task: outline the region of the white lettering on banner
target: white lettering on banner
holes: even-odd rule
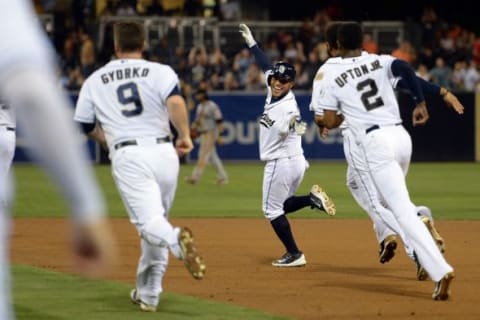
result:
[[[239,144],[246,145],[256,144],[258,140],[258,122],[237,122],[233,123],[228,121],[224,121],[224,133],[223,135],[225,144],[229,144],[235,142]]]
[[[249,121],[251,122],[236,122],[224,121],[224,128],[223,139],[225,144],[237,143],[241,145],[250,145],[258,143],[258,122]],[[313,123],[308,123],[306,132],[303,137],[304,144],[312,144],[316,142],[319,142],[326,145],[335,144],[342,144],[342,138],[340,130],[336,129],[330,130],[327,138],[321,139],[317,125]]]

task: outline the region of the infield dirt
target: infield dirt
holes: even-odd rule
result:
[[[281,269],[272,267],[270,262],[285,253],[267,221],[260,219],[171,219],[174,225],[191,227],[208,267],[205,279],[196,282],[187,272],[182,263],[172,258],[164,280],[164,290],[257,309],[278,315],[288,316],[300,319],[480,319],[480,251],[477,246],[480,242],[480,221],[438,221],[435,225],[446,241],[446,257],[455,269],[456,277],[452,285],[452,298],[447,301],[432,301],[431,296],[434,285],[431,280],[420,282],[416,280],[414,263],[408,259],[401,244],[393,260],[383,266],[378,261],[378,248],[369,220],[319,219],[290,219],[299,246],[305,254],[308,263],[306,267]],[[63,219],[15,219],[11,255],[14,263],[24,264],[66,272],[73,272],[70,256],[67,250],[67,221]],[[119,242],[121,258],[110,279],[130,283],[134,288],[136,267],[139,256],[139,240],[136,232],[127,219],[113,219],[112,223]]]

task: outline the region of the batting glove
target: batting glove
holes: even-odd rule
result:
[[[246,43],[250,48],[256,45],[256,42],[248,26],[247,25],[242,23],[242,24],[239,25],[239,31],[244,39]]]
[[[289,127],[294,130],[297,135],[301,135],[305,134],[307,127],[307,123],[303,121],[298,120],[296,117],[294,117],[290,120],[290,124]]]

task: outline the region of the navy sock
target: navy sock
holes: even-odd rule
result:
[[[308,196],[292,196],[287,199],[283,204],[283,206],[285,214],[286,214],[297,211],[305,207],[313,205],[312,204],[310,198],[310,196],[306,195]]]
[[[300,252],[293,237],[290,226],[289,222],[285,215],[282,215],[277,218],[271,221],[271,224],[274,230],[278,237],[282,242],[286,249],[290,253],[298,253]]]

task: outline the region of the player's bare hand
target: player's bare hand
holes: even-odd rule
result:
[[[257,44],[249,28],[246,24],[242,23],[243,24],[239,24],[239,31],[244,39],[248,47],[252,47]]]
[[[177,153],[179,156],[183,156],[191,152],[193,148],[193,143],[189,135],[184,137],[178,137],[176,141],[176,147]]]
[[[321,126],[323,127],[319,127],[319,133],[321,138],[324,139],[328,137],[329,133],[329,129],[325,127]]]
[[[73,248],[75,256],[75,265],[78,272],[88,276],[97,277],[104,276],[110,272],[117,259],[117,248],[111,228],[107,221],[103,219],[92,223],[82,224],[77,222],[73,222]]]
[[[444,101],[448,106],[452,108],[459,114],[463,114],[464,112],[464,107],[455,95],[443,87],[441,90],[441,94]]]
[[[429,118],[429,116],[425,101],[422,102],[416,105],[415,109],[413,110],[412,119],[413,126],[425,125]]]

